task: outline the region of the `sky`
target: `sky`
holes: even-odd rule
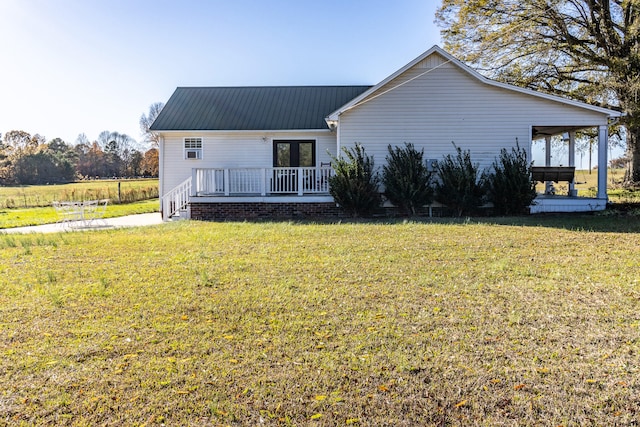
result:
[[[49,141],[57,137],[72,145],[82,132],[93,142],[103,130],[116,131],[142,141],[139,120],[154,102],[166,102],[177,86],[329,85],[376,84],[436,44],[441,44],[439,28],[433,23],[440,0],[232,0],[0,0],[0,134],[16,129],[42,135]]]

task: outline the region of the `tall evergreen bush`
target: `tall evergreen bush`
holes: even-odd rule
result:
[[[527,213],[529,207],[535,199],[536,195],[535,187],[536,183],[532,180],[531,169],[532,163],[528,162],[526,150],[520,148],[518,145],[509,152],[504,148],[502,149],[499,157],[493,164],[493,171],[487,175],[486,182],[487,186],[488,200],[493,203],[495,213],[499,215],[509,215]]]
[[[332,157],[335,174],[329,178],[329,192],[340,207],[354,217],[370,215],[381,203],[381,196],[379,192],[380,177],[375,170],[373,157],[366,154],[364,147],[360,144],[356,144],[354,148],[350,149],[343,147],[343,157]]]
[[[433,189],[430,184],[431,176],[423,160],[424,150],[419,151],[410,143],[405,143],[405,148],[388,146],[389,153],[386,158],[386,164],[383,168],[382,182],[385,187],[384,196],[407,215],[415,215],[418,208],[432,202],[433,198]]]
[[[435,199],[439,202],[451,209],[459,216],[475,213],[484,202],[485,191],[484,176],[479,173],[479,165],[471,161],[470,151],[464,151],[454,145],[456,152],[455,157],[450,154],[444,156],[443,160],[437,163],[436,168],[438,179],[435,186]]]

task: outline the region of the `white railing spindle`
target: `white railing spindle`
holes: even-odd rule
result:
[[[328,181],[333,171],[330,167],[274,167],[272,168],[225,168],[195,169],[193,175],[194,187],[192,191],[193,195],[200,196],[265,195],[292,194],[302,196],[306,194],[327,194],[329,189]]]

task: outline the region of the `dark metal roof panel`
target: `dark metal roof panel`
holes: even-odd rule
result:
[[[174,130],[285,130],[326,129],[325,117],[365,91],[372,86],[279,86],[277,87],[181,87],[177,88],[151,127],[153,131]]]

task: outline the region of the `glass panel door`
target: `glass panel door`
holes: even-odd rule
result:
[[[273,153],[273,163],[275,168],[289,168],[291,169],[278,170],[274,171],[274,175],[272,183],[272,192],[279,193],[294,193],[298,192],[298,174],[302,172],[294,168],[315,166],[315,140],[274,140]]]
[[[315,141],[311,140],[274,140],[274,167],[311,167],[315,166]]]
[[[298,145],[298,166],[303,167],[311,167],[315,166],[314,157],[314,142],[300,142]]]
[[[291,153],[292,151],[290,142],[275,142],[275,150],[274,167],[291,167]]]

